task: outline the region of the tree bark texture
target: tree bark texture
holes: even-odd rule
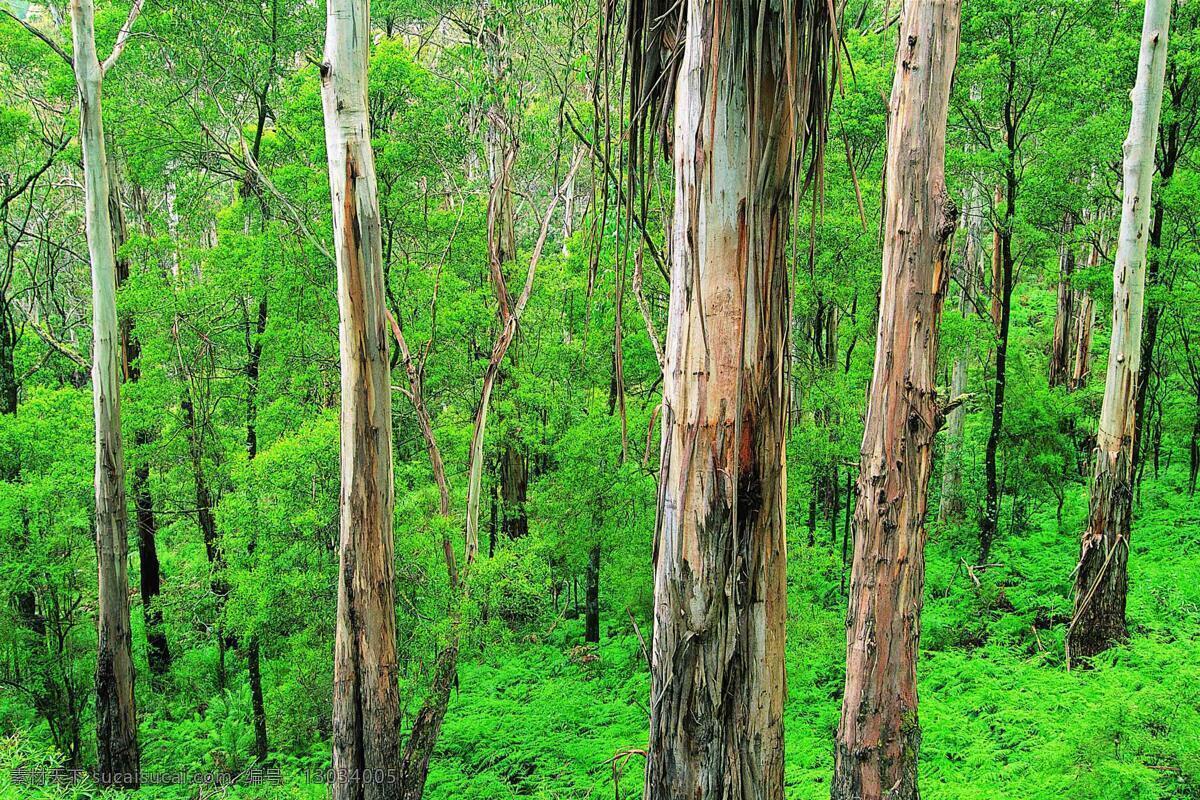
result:
[[[84,165],[86,231],[90,258],[93,301],[93,350],[92,373],[96,460],[95,478],[96,542],[98,566],[98,656],[96,673],[98,761],[99,784],[135,788],[138,782],[139,752],[131,643],[124,457],[120,418],[120,335],[116,307],[116,272],[109,203],[109,178],[102,118],[101,93],[104,71],[96,52],[92,0],[72,0],[70,7],[73,47],[73,63],[80,103],[80,142]]]
[[[935,435],[942,422],[935,389],[940,318],[950,271],[949,259],[958,212],[944,187],[944,153],[949,95],[957,55],[961,4],[959,0],[907,0],[902,13],[891,102],[885,186],[885,239],[879,325],[874,369],[863,440],[847,627],[846,685],[835,749],[835,768],[831,796],[836,800],[917,800],[917,756],[921,740],[917,703],[916,670],[924,580],[925,517]]]
[[[330,0],[327,6],[326,41],[321,73],[326,142],[332,203],[340,319],[341,423],[340,549],[333,702],[333,769],[343,771],[333,785],[333,800],[379,800],[393,795],[400,767],[396,628],[394,598],[392,428],[390,375],[381,230],[367,100],[367,66],[371,35],[367,0]]]
[[[673,92],[674,213],[670,231],[670,294],[664,370],[661,457],[655,551],[655,619],[652,649],[651,721],[645,787],[650,800],[777,800],[783,797],[784,644],[786,615],[785,446],[788,404],[787,351],[790,320],[786,244],[800,155],[820,118],[830,22],[825,12],[787,2],[690,0],[682,7],[682,51]],[[654,20],[661,9],[650,8],[645,18]]]
[[[1096,461],[1087,528],[1083,533],[1080,558],[1076,573],[1074,613],[1067,636],[1067,658],[1093,656],[1126,636],[1125,610],[1132,496],[1132,478],[1137,388],[1142,350],[1142,334],[1148,233],[1151,208],[1151,188],[1155,165],[1155,151],[1164,81],[1171,0],[1148,0],[1145,8],[1137,75],[1133,91],[1131,124],[1124,146],[1123,205],[1114,266],[1112,331],[1104,397],[1097,433]]]

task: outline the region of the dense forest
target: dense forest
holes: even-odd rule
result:
[[[180,798],[801,800],[1180,800],[1200,798],[1200,116],[1200,2],[1161,0],[0,0],[0,798]]]

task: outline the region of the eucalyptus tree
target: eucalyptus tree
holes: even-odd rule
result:
[[[93,0],[73,0],[69,3],[72,51],[69,55],[53,37],[22,20],[24,26],[61,56],[72,67],[79,100],[80,122],[79,140],[83,158],[86,229],[92,282],[92,384],[95,431],[95,506],[98,577],[98,647],[96,677],[98,780],[101,785],[135,789],[139,782],[139,751],[130,624],[127,525],[123,446],[120,417],[120,333],[116,309],[117,280],[110,206],[110,180],[101,104],[102,82],[127,45],[144,0],[135,0],[108,56],[102,63],[97,54]]]
[[[339,775],[333,786],[334,800],[371,800],[387,797],[399,771],[399,707],[396,641],[391,392],[381,234],[367,94],[367,70],[370,42],[370,21],[367,0],[333,0],[328,2],[325,53],[320,67],[338,282],[341,381],[341,453],[340,556],[334,666],[333,719],[333,768]],[[365,776],[383,776],[377,782]]]
[[[1151,191],[1166,66],[1171,0],[1148,0],[1145,7],[1129,131],[1123,149],[1123,204],[1114,265],[1112,329],[1103,403],[1097,430],[1095,471],[1091,490],[1089,515],[1076,571],[1074,611],[1067,634],[1067,657],[1096,655],[1126,635],[1125,612],[1132,503],[1133,453],[1136,429],[1137,387],[1141,362],[1147,248],[1152,206]]]
[[[944,419],[945,407],[938,404],[936,386],[940,317],[950,274],[950,257],[958,211],[945,185],[944,150],[951,85],[957,56],[960,0],[907,0],[901,13],[889,118],[885,186],[883,278],[874,365],[863,440],[847,628],[846,685],[836,743],[833,800],[917,800],[917,759],[921,739],[917,707],[916,669],[924,579],[925,520],[934,438]]]
[[[819,153],[825,125],[830,47],[835,22],[823,4],[638,0],[628,5],[627,50],[633,172],[645,169],[641,138],[660,127],[671,146],[675,193],[670,252],[670,303],[663,375],[662,439],[655,558],[655,611],[650,732],[645,787],[650,798],[782,798],[783,790],[784,647],[786,615],[785,455],[790,315],[786,242],[803,154]]]

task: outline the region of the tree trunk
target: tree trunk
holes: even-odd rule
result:
[[[960,404],[951,410],[947,416],[947,439],[939,508],[939,522],[946,524],[961,523],[965,516],[965,503],[962,491],[962,467],[966,408]],[[984,213],[982,192],[978,183],[972,182],[966,196],[966,206],[963,211],[967,234],[960,280],[959,311],[965,317],[968,312],[976,283],[982,280],[984,263],[983,232]],[[970,351],[968,343],[963,343],[952,366],[950,399],[962,397],[967,391],[968,369]],[[979,95],[977,87],[972,87],[972,98],[977,99]]]
[[[1059,247],[1059,273],[1055,322],[1049,359],[1049,385],[1053,387],[1068,385],[1071,357],[1075,351],[1073,336],[1075,332],[1077,291],[1071,286],[1075,265],[1075,255],[1070,240],[1074,225],[1071,213],[1067,212],[1064,216]]]
[[[247,385],[247,399],[246,442],[248,461],[254,461],[258,452],[257,429],[257,400],[262,351],[263,347],[262,338],[266,328],[269,310],[268,300],[265,294],[259,301],[252,337],[249,327],[246,332],[247,360],[245,370]],[[250,637],[247,649],[247,665],[252,703],[253,724],[255,735],[255,757],[258,763],[265,763],[268,757],[269,747],[261,666],[261,647],[259,637],[257,632]],[[257,542],[253,537],[248,547],[249,555],[253,556]],[[260,112],[260,131],[262,117]]]
[[[528,519],[526,511],[526,504],[528,481],[528,462],[525,453],[518,447],[509,442],[504,445],[500,467],[500,485],[503,502],[503,514],[502,527],[505,535],[509,540],[522,538],[528,534]]]
[[[863,442],[847,629],[846,686],[835,749],[835,769],[831,795],[836,800],[917,800],[917,756],[921,740],[917,709],[916,670],[924,578],[925,517],[935,435],[943,420],[936,398],[936,365],[940,319],[950,268],[949,259],[957,213],[944,184],[944,147],[950,88],[957,55],[960,0],[908,0],[902,13],[891,102],[885,192],[885,243],[879,329]]]
[[[1200,394],[1196,398],[1193,421],[1189,442],[1189,496],[1194,496],[1196,492],[1198,476],[1200,476]]]
[[[450,640],[440,651],[430,692],[415,719],[403,752],[398,793],[401,800],[420,800],[424,792],[430,758],[438,740],[449,702],[450,693],[457,681],[457,664],[461,619],[459,574],[452,542],[449,537],[450,493],[443,460],[424,398],[424,360],[414,360],[397,320],[389,313],[388,317],[408,381],[406,395],[412,403],[430,460],[434,478],[439,490],[439,515],[442,519],[442,550],[452,597],[449,608],[451,627]]]
[[[224,574],[226,564],[222,546],[219,540],[213,509],[213,498],[204,469],[204,428],[209,427],[199,419],[191,393],[190,377],[181,404],[184,417],[191,461],[197,522],[201,532],[210,569],[210,589],[217,607],[217,639],[218,653],[217,688],[223,692],[227,686],[225,659],[227,644],[224,628],[224,608],[229,590]]]
[[[996,303],[994,311],[997,328],[997,339],[992,420],[985,451],[985,480],[986,486],[985,507],[980,532],[980,562],[986,562],[998,531],[1002,490],[998,474],[998,449],[1003,430],[1007,382],[1007,355],[1009,340],[1014,269],[1012,242],[1018,181],[1016,143],[1010,135],[1007,145],[1007,161],[1005,169],[1005,212],[995,237],[996,251],[993,256],[994,296]],[[1008,95],[1010,104],[1013,96],[1011,90]]]
[[[335,780],[333,800],[380,800],[390,795],[399,776],[399,708],[394,596],[392,426],[390,377],[381,233],[367,97],[367,67],[371,33],[367,0],[328,0],[324,60],[320,67],[338,280],[341,381],[341,451],[340,550],[333,703],[333,768],[355,775],[380,774],[383,781]]]
[[[597,543],[590,550],[586,574],[585,627],[585,642],[599,643],[599,587],[601,546]]]
[[[171,661],[170,652],[163,623],[163,613],[157,602],[162,590],[161,569],[157,552],[156,537],[157,528],[149,486],[149,465],[143,462],[135,466],[133,482],[138,540],[140,591],[148,649],[147,656],[149,668],[153,676],[160,678],[168,672]],[[143,447],[149,444],[150,438],[146,432],[139,432],[134,435],[137,447]]]
[[[261,675],[261,667],[260,662],[261,650],[258,636],[254,635],[250,639],[247,652],[247,658],[251,692],[253,721],[255,736],[255,758],[259,764],[265,763],[268,757],[268,742],[265,706]]]
[[[788,2],[689,0],[681,9],[686,20],[677,80],[673,82],[675,207],[671,227],[671,280],[663,382],[662,433],[656,540],[651,712],[645,791],[653,800],[780,800],[783,796],[786,596],[785,465],[788,401],[787,359],[790,318],[786,243],[798,166],[810,130],[822,125],[823,72],[831,23],[822,5],[803,9]],[[646,20],[671,14],[651,3]]]
[[[1094,656],[1125,636],[1125,610],[1132,496],[1131,489],[1136,410],[1136,395],[1142,351],[1142,328],[1152,176],[1165,70],[1171,0],[1148,0],[1145,8],[1136,82],[1132,94],[1132,118],[1124,149],[1123,205],[1114,269],[1113,322],[1104,397],[1097,433],[1097,455],[1087,528],[1083,535],[1075,582],[1075,605],[1067,639],[1067,658]]]
[[[1072,336],[1074,351],[1071,356],[1071,367],[1068,388],[1073,391],[1085,387],[1090,373],[1090,353],[1095,317],[1095,301],[1087,289],[1076,290],[1074,329]],[[1100,265],[1101,249],[1099,243],[1089,243],[1084,245],[1086,256],[1086,267],[1091,268]]]
[[[422,707],[414,721],[411,734],[405,748],[401,769],[398,794],[399,800],[421,800],[426,782],[430,758],[438,739],[447,710],[451,691],[457,684],[457,672],[458,644],[456,631],[451,642],[439,653],[429,697]]]
[[[13,324],[11,302],[6,293],[4,288],[0,286],[0,415],[13,415],[17,414],[18,396],[18,383],[14,359],[16,344],[15,328]],[[5,464],[0,467],[0,472],[6,480],[15,475],[15,465]],[[0,224],[4,219],[0,218]]]
[[[96,449],[95,478],[96,539],[98,568],[98,657],[96,675],[98,759],[98,782],[103,786],[137,787],[140,762],[134,690],[134,668],[131,649],[127,527],[123,447],[120,420],[119,329],[116,308],[116,273],[109,205],[109,183],[101,105],[101,89],[104,70],[96,54],[92,1],[72,0],[70,5],[73,48],[73,63],[80,103],[80,142],[84,165],[86,230],[91,268],[93,303],[93,354],[92,373]]]

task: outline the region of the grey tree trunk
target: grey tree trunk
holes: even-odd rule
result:
[[[917,759],[921,741],[917,702],[916,671],[924,581],[925,517],[934,438],[944,419],[935,391],[940,318],[950,269],[949,256],[958,213],[944,186],[944,150],[949,99],[958,46],[961,0],[906,0],[901,16],[889,116],[888,152],[885,169],[884,248],[879,325],[861,456],[854,550],[847,620],[846,686],[836,740],[832,800],[918,800]]]

